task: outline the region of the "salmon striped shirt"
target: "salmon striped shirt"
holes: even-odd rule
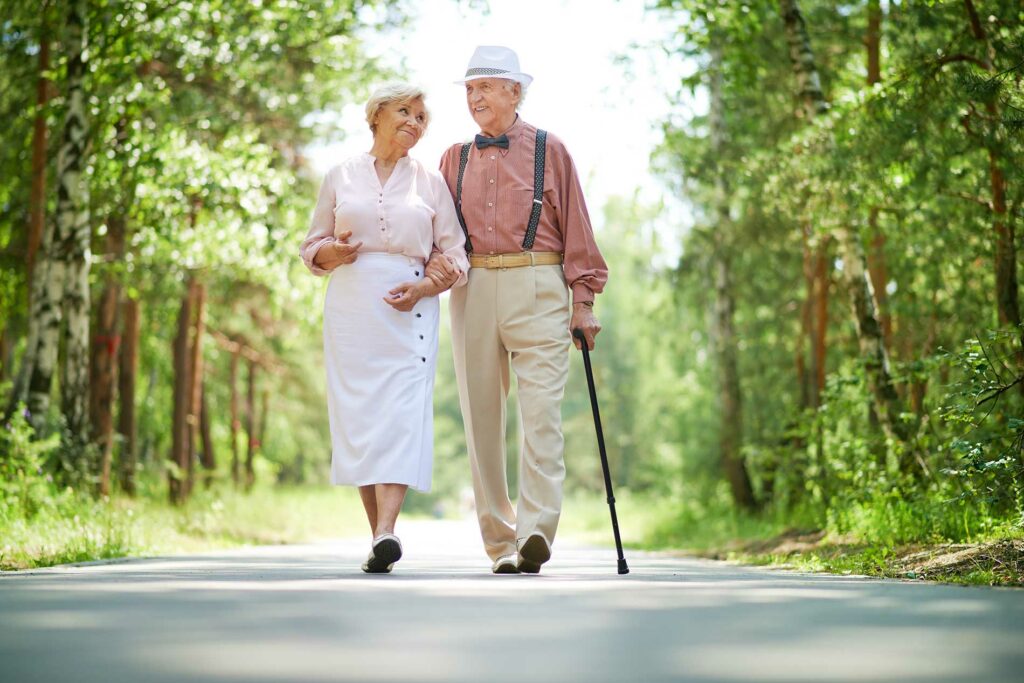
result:
[[[474,253],[482,255],[521,252],[534,199],[534,151],[537,129],[518,117],[515,123],[505,134],[509,137],[509,148],[487,147],[481,150],[471,146],[462,186],[462,209]],[[593,301],[595,294],[603,291],[608,275],[607,266],[597,246],[574,162],[561,140],[548,133],[542,210],[532,251],[562,253],[564,257],[563,270],[575,302]],[[440,168],[453,197],[455,197],[462,144],[455,144],[442,157]]]

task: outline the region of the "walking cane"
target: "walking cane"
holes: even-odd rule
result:
[[[580,340],[592,408],[594,417],[596,433],[603,471],[605,485],[618,557],[618,574],[623,575],[628,574],[629,570],[623,552],[615,507],[615,502],[600,417],[593,374],[590,359],[588,345],[584,333],[580,328],[575,328],[572,335]]]

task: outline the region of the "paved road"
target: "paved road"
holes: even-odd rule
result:
[[[904,682],[1024,681],[1024,591],[926,585],[780,572],[650,554],[630,553],[631,575],[618,577],[612,552],[557,544],[555,557],[542,576],[491,576],[472,525],[460,522],[403,522],[401,528],[407,556],[391,576],[366,576],[358,570],[369,540],[268,548],[0,574],[0,681],[7,683],[215,681],[231,683],[277,681],[602,683],[682,681],[727,683],[751,681]]]

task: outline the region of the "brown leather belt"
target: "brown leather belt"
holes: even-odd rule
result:
[[[560,265],[563,261],[563,255],[558,252],[520,252],[514,253],[485,255],[469,254],[470,265],[474,268],[496,269],[501,268],[516,268],[528,266],[553,265]]]

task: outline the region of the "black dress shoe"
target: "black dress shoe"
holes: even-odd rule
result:
[[[541,565],[549,560],[551,555],[550,547],[544,537],[539,534],[533,534],[519,547],[519,559],[517,565],[519,572],[535,574],[540,572]]]

